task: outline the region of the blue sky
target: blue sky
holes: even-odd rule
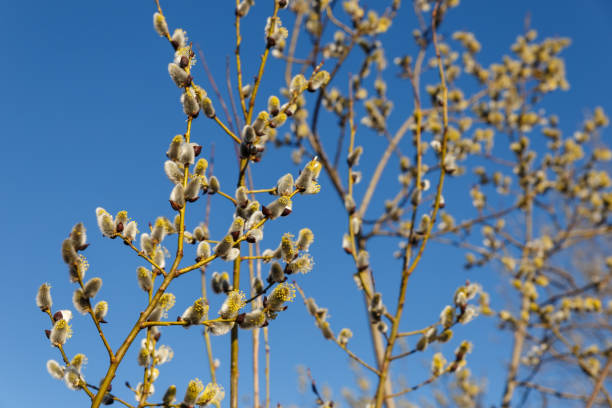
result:
[[[60,255],[60,245],[74,223],[83,221],[89,231],[89,277],[101,276],[105,283],[98,298],[110,301],[108,334],[115,349],[145,304],[145,296],[136,286],[135,271],[141,262],[121,243],[102,238],[96,228],[94,210],[99,205],[114,213],[124,208],[142,227],[160,215],[175,216],[167,203],[171,186],[163,174],[164,153],[172,136],[185,131],[185,120],[179,104],[179,92],[169,79],[166,68],[171,56],[170,46],[151,29],[154,2],[21,2],[4,2],[0,34],[5,40],[5,60],[0,67],[0,126],[5,154],[0,166],[2,192],[0,249],[4,260],[4,293],[0,299],[4,335],[0,337],[0,348],[4,351],[0,373],[3,394],[0,406],[85,406],[85,396],[68,390],[45,372],[45,361],[60,358],[43,335],[49,321],[36,309],[33,298],[40,283],[49,281],[57,308],[71,308],[72,287]],[[578,2],[544,0],[503,2],[471,0],[450,12],[441,33],[447,35],[457,30],[473,31],[484,47],[479,60],[486,66],[502,57],[523,28],[525,15],[530,12],[532,25],[544,37],[559,35],[572,38],[572,45],[564,53],[571,90],[549,96],[544,102],[547,112],[556,112],[566,133],[578,127],[588,109],[600,105],[610,113],[612,88],[612,4],[606,0]],[[350,260],[339,248],[345,217],[337,217],[341,207],[327,177],[322,178],[322,194],[295,199],[293,215],[266,226],[264,246],[275,247],[283,232],[297,233],[304,225],[313,229],[316,239],[311,252],[317,265],[311,274],[297,278],[305,291],[331,310],[333,328],[351,327],[357,335],[350,345],[371,362],[369,338],[365,329],[360,295],[354,287]],[[298,395],[296,365],[306,364],[320,384],[329,384],[339,400],[342,385],[356,388],[345,355],[322,337],[298,300],[271,325],[273,403],[312,405],[312,394]],[[416,329],[428,324],[450,300],[455,288],[468,279],[482,282],[491,294],[494,308],[504,307],[510,297],[500,292],[500,282],[494,269],[463,271],[461,253],[433,244],[410,283],[404,326]],[[225,58],[233,54],[233,9],[224,2],[173,1],[161,2],[171,27],[183,27],[202,48],[225,96]],[[449,354],[461,338],[471,338],[477,347],[469,359],[474,374],[489,378],[488,402],[498,402],[502,385],[499,374],[509,355],[509,334],[492,330],[492,321],[482,318],[456,331],[456,339],[445,349]],[[169,384],[176,383],[181,395],[189,378],[209,379],[200,330],[164,330],[161,342],[174,348],[176,358],[165,366],[157,383],[159,396]],[[235,184],[236,164],[229,138],[214,124],[202,117],[194,123],[193,138],[204,146],[205,158],[215,143],[215,171],[224,187]],[[91,322],[80,315],[74,319],[74,335],[65,346],[69,354],[84,352],[90,359],[84,374],[91,383],[102,377],[106,359]],[[245,78],[254,76],[263,46],[263,25],[272,2],[261,0],[243,23]],[[299,168],[290,161],[289,151],[271,149],[254,169],[255,187],[266,188],[287,171],[297,175]],[[387,58],[414,51],[410,34],[415,22],[407,2],[388,34]],[[394,294],[399,263],[390,257],[395,247],[382,239],[371,246],[379,284]],[[182,277],[170,290],[180,299],[170,315],[180,314],[198,295],[199,275]],[[127,380],[136,385],[141,375],[134,348],[126,357],[114,384],[119,395],[133,399],[121,384]],[[410,385],[421,381],[431,355],[430,351],[399,364],[395,372],[402,375]],[[379,137],[360,126],[357,139],[370,155],[360,169],[368,175],[384,147]],[[412,110],[407,83],[394,83],[393,67],[386,74],[396,102],[394,124]],[[225,232],[232,211],[226,200],[214,196],[211,230],[216,236]],[[258,108],[263,109],[265,98],[282,85],[278,80],[283,67],[273,60],[262,85]],[[228,337],[216,338],[212,349],[221,362],[220,383],[229,389],[226,372],[229,366]],[[394,191],[396,163],[391,163],[379,191],[381,198],[372,208],[374,214]],[[241,396],[250,394],[248,341],[242,346]],[[204,217],[204,203],[199,200],[188,217],[192,229]],[[200,65],[193,71],[197,83],[211,89]],[[215,261],[209,271],[231,270],[230,264]],[[338,86],[344,88],[350,65],[338,75]],[[467,193],[450,181],[448,188],[468,200]],[[325,125],[333,142],[337,131],[330,119]],[[287,12],[283,20],[290,28],[292,20]],[[409,397],[415,402],[427,392]],[[241,339],[250,340],[250,334],[241,333]]]

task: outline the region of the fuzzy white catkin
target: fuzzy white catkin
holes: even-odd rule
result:
[[[169,32],[167,23],[166,22],[165,17],[161,14],[157,12],[155,12],[153,18],[153,23],[155,31],[160,35],[160,36],[165,37],[169,36]]]
[[[194,163],[195,157],[195,153],[193,147],[188,143],[182,143],[179,148],[178,160],[184,165],[190,165]]]
[[[46,366],[48,372],[53,378],[58,380],[62,380],[64,376],[64,370],[60,364],[57,361],[53,360],[48,360]]]
[[[102,285],[102,279],[101,279],[97,277],[91,279],[85,284],[83,289],[83,293],[86,298],[92,298],[96,296]]]
[[[52,306],[52,298],[50,292],[51,287],[48,283],[44,283],[39,287],[36,298],[36,303],[38,307],[42,310],[50,310]]]
[[[183,184],[177,184],[173,189],[170,195],[170,201],[172,205],[173,209],[177,210],[177,211],[184,207],[185,203],[185,198],[184,189],[182,185]]]
[[[200,106],[195,95],[191,89],[187,89],[181,96],[181,102],[183,106],[183,110],[186,115],[191,117],[195,117],[199,114]]]
[[[88,299],[81,288],[78,288],[74,291],[73,296],[73,304],[76,310],[83,315],[87,313],[89,309],[89,301]]]
[[[197,254],[198,260],[206,259],[210,257],[211,255],[211,250],[210,246],[207,242],[203,241],[199,243],[197,250]]]
[[[73,245],[76,250],[83,250],[86,245],[86,241],[87,237],[86,234],[86,230],[83,223],[77,223],[73,228],[70,234],[70,238],[72,241]]]
[[[185,198],[186,200],[191,202],[196,201],[199,197],[199,193],[201,189],[201,184],[200,180],[196,178],[192,178],[189,182],[185,190]]]
[[[108,312],[108,303],[105,301],[100,301],[95,305],[94,310],[94,315],[97,321],[103,321],[106,316]]]
[[[169,180],[175,184],[182,183],[184,173],[174,161],[168,160],[164,162],[164,169],[165,173]]]

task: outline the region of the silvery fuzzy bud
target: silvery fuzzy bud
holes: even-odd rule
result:
[[[311,230],[307,228],[304,228],[299,231],[298,238],[296,242],[296,245],[298,249],[304,251],[308,251],[310,246],[314,240],[314,235]]]
[[[449,341],[453,336],[453,334],[452,330],[448,329],[440,333],[436,338],[436,340],[441,343],[445,343]]]
[[[212,323],[208,325],[208,330],[211,334],[216,335],[223,335],[227,333],[233,328],[235,323],[233,321],[231,322],[224,322],[218,321],[220,322],[212,322]]]
[[[458,168],[457,165],[455,156],[451,154],[447,154],[444,159],[443,164],[444,171],[449,174],[452,174],[456,172]]]
[[[356,209],[356,204],[352,196],[347,194],[344,198],[344,203],[346,211],[350,214],[354,213]]]
[[[264,289],[263,281],[258,277],[254,277],[253,279],[252,286],[254,293],[258,295],[262,293],[263,293]]]
[[[134,221],[130,221],[124,230],[124,235],[126,240],[130,242],[134,240],[138,231],[137,227],[137,223]]]
[[[272,219],[291,214],[292,202],[290,198],[286,196],[282,196],[275,200],[266,207],[265,205],[262,209],[263,214],[267,216],[268,218]]]
[[[242,140],[247,143],[249,144],[254,142],[256,138],[256,134],[254,128],[248,125],[243,126],[242,135]]]
[[[71,335],[71,329],[67,321],[63,319],[59,319],[61,320],[56,321],[53,327],[49,336],[49,340],[53,346],[61,346],[65,344],[67,340]]]
[[[260,229],[252,229],[247,232],[246,237],[246,241],[250,243],[255,243],[261,241],[263,238],[263,231]]]
[[[100,301],[95,305],[94,310],[94,316],[98,322],[105,322],[105,318],[108,311],[108,303],[105,301]]]
[[[163,217],[158,217],[156,220],[151,232],[151,239],[155,245],[160,244],[165,238],[167,233],[167,229],[170,222],[167,218]]]
[[[302,171],[295,181],[295,185],[298,189],[303,190],[308,190],[312,183],[313,179],[313,173],[312,169],[308,166],[306,166]]]
[[[249,218],[247,223],[246,225],[246,229],[249,230],[253,229],[256,225],[262,221],[265,217],[262,211],[255,211]]]
[[[178,159],[178,161],[184,165],[190,165],[194,163],[195,157],[195,153],[193,147],[188,143],[182,143],[179,148]]]
[[[283,125],[286,121],[287,120],[287,116],[286,114],[281,112],[277,115],[269,122],[269,126],[274,129],[278,127]]]
[[[202,110],[207,117],[213,119],[216,115],[215,110],[211,99],[207,97],[202,100],[201,105]]]
[[[62,258],[66,264],[71,265],[77,262],[78,256],[71,239],[69,237],[63,241],[62,246]]]
[[[201,241],[198,246],[196,253],[197,257],[196,260],[197,262],[208,258],[211,256],[211,249],[209,244],[205,241]]]
[[[151,357],[151,352],[144,347],[140,349],[140,350],[137,357],[137,362],[139,366],[146,367],[150,364],[152,360]]]
[[[258,136],[263,136],[265,133],[265,129],[267,124],[269,120],[269,114],[265,111],[261,111],[258,115],[254,122],[252,126],[255,132]]]
[[[338,336],[338,343],[344,346],[348,343],[349,339],[353,337],[353,334],[351,330],[347,328],[343,328],[340,332]]]
[[[94,298],[102,286],[102,279],[97,277],[91,279],[84,285],[83,290],[83,295],[87,298]]]
[[[380,332],[384,334],[388,332],[388,326],[386,322],[382,320],[381,320],[376,323],[376,329]]]
[[[170,63],[168,66],[168,71],[171,78],[179,88],[184,88],[188,86],[192,81],[192,77],[182,68],[178,64],[174,63]]]
[[[282,9],[287,8],[289,4],[289,0],[278,0],[278,4],[280,9]]]
[[[88,299],[81,288],[77,288],[73,294],[73,304],[75,308],[79,313],[83,314],[87,314],[90,308],[90,304]]]
[[[166,391],[163,396],[162,400],[165,406],[171,405],[175,400],[176,394],[176,387],[175,385],[171,385]]]
[[[51,286],[47,283],[43,283],[39,288],[37,293],[36,300],[36,305],[43,311],[47,310],[51,310],[52,304],[52,298],[50,292]]]
[[[452,307],[447,305],[442,311],[440,315],[440,322],[442,326],[446,329],[447,329],[452,326],[454,322],[455,314],[455,309]]]
[[[143,233],[142,235],[141,233],[140,246],[141,250],[145,252],[146,254],[150,256],[154,254],[155,247],[156,245],[153,241],[149,235],[150,234]]]
[[[359,160],[363,152],[363,148],[361,146],[357,146],[348,156],[347,161],[348,166],[351,167],[355,166],[359,164]]]
[[[463,324],[466,324],[473,320],[477,315],[478,317],[478,310],[476,306],[472,305],[468,305],[463,312],[459,317],[459,322]]]
[[[317,312],[318,308],[314,299],[315,298],[307,298],[305,304],[306,302],[307,309],[309,313],[313,316],[315,316]]]
[[[209,308],[208,303],[205,298],[198,298],[193,304],[187,308],[181,317],[181,320],[185,322],[187,325],[191,325],[198,324],[207,313]]]
[[[303,91],[306,87],[307,86],[307,82],[305,78],[302,74],[296,74],[292,79],[290,85],[290,91],[294,93],[299,93]]]
[[[241,186],[236,189],[235,196],[237,204],[239,207],[244,208],[248,205],[249,201],[246,187],[242,186]]]
[[[169,201],[172,207],[175,211],[178,211],[184,207],[185,203],[185,198],[184,189],[182,184],[176,184],[171,193]]]
[[[206,159],[202,158],[200,158],[197,162],[194,168],[194,174],[198,176],[205,176],[206,171],[208,167],[208,163]]]
[[[293,116],[297,110],[298,106],[294,103],[286,103],[281,107],[281,111],[283,112],[289,117]]]
[[[146,268],[140,265],[137,269],[137,278],[139,287],[146,292],[150,292],[153,287],[153,283],[151,271]]]
[[[188,116],[193,118],[197,117],[200,109],[200,106],[193,91],[189,89],[182,93],[180,100],[182,104],[184,113]]]
[[[209,232],[208,227],[206,224],[202,223],[199,226],[194,229],[193,234],[194,238],[198,241],[202,241],[210,239],[209,238]]]
[[[183,401],[183,405],[190,406],[194,405],[197,398],[202,391],[203,391],[204,387],[202,383],[199,379],[191,380],[188,385]]]
[[[286,279],[284,271],[282,266],[277,262],[273,262],[271,265],[268,277],[267,278],[268,283],[274,283],[272,282],[280,283],[284,282]]]
[[[161,268],[163,269],[165,266],[165,257],[166,251],[165,253],[165,248],[159,247],[158,247],[155,252],[153,258],[154,262]],[[159,273],[157,270],[154,272]]]
[[[114,230],[117,232],[121,233],[127,223],[128,219],[127,215],[127,211],[119,211],[115,217],[114,224]]]
[[[362,173],[358,171],[351,171],[351,177],[354,185],[355,184],[359,184],[361,180],[362,176]]]
[[[197,178],[192,178],[187,185],[187,186],[185,190],[185,197],[186,201],[193,202],[195,202],[199,197],[199,193],[201,189],[201,181]]]
[[[240,236],[244,228],[245,221],[243,218],[239,217],[235,217],[228,231],[228,234],[230,234],[234,240],[237,240]]]
[[[234,244],[234,240],[232,236],[233,235],[227,235],[222,241],[218,243],[214,250],[214,253],[218,256],[222,258],[228,256]]]
[[[99,206],[96,210],[97,223],[103,235],[109,237],[113,237],[115,233],[115,225],[112,217],[106,210]]]
[[[278,195],[285,196],[291,195],[293,192],[294,184],[294,180],[292,174],[288,173],[283,176],[277,181],[276,192]]]
[[[236,11],[236,15],[240,17],[240,18],[245,17],[248,13],[250,9],[251,5],[251,2],[247,0],[242,0],[237,6]]]
[[[351,254],[352,252],[352,247],[350,238],[349,234],[344,234],[342,240],[342,247],[347,254]]]
[[[220,274],[218,272],[214,272],[211,279],[211,285],[213,292],[218,294],[223,293],[227,293],[231,291],[232,287],[229,281],[229,276],[226,271]]]
[[[171,38],[171,42],[175,50],[186,46],[187,42],[186,32],[180,28],[176,28]]]
[[[351,227],[354,234],[359,234],[359,231],[360,233],[362,223],[361,218],[357,217],[359,216],[353,215],[350,220],[351,224]]]
[[[175,162],[170,160],[166,160],[164,164],[164,170],[169,180],[175,184],[179,184],[183,182],[184,173],[183,169],[179,167],[179,165]]]
[[[266,323],[266,316],[263,309],[259,308],[247,313],[238,316],[237,321],[241,329],[251,329],[261,327]]]
[[[268,102],[268,112],[269,110],[271,116],[275,117],[276,116],[280,113],[280,101],[278,97],[274,95],[273,95],[269,97]]]
[[[48,372],[54,379],[61,380],[64,378],[64,369],[59,363],[54,360],[48,360],[46,366]]]
[[[327,85],[330,79],[330,74],[326,71],[320,71],[309,81],[308,85],[308,89],[311,93],[317,90],[321,87]]]
[[[155,31],[161,36],[164,37],[169,37],[169,33],[168,26],[166,22],[165,17],[161,14],[157,12],[155,12],[153,18],[153,23]]]
[[[322,333],[324,338],[330,340],[334,338],[334,334],[330,327],[329,323],[325,321],[322,321],[319,325],[319,327]]]
[[[208,194],[213,194],[217,193],[220,189],[220,183],[216,176],[212,176],[209,181],[208,192]]]
[[[163,317],[164,313],[164,309],[159,306],[155,307],[149,316],[147,320],[148,321],[158,321]]]
[[[70,234],[70,238],[74,247],[76,251],[81,251],[85,249],[88,245],[86,242],[87,237],[86,234],[86,230],[83,223],[77,223],[73,228]]]
[[[181,135],[176,135],[172,140],[168,150],[165,155],[171,160],[176,161],[178,160],[179,153],[179,149],[181,145],[184,141],[184,137]]]

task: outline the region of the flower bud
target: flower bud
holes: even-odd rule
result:
[[[72,331],[70,326],[66,320],[62,319],[56,321],[51,332],[49,336],[50,341],[53,346],[62,346],[66,343],[67,339],[71,337]]]
[[[454,308],[450,306],[446,306],[443,310],[440,315],[440,322],[442,326],[446,329],[447,329],[453,325],[454,321],[455,313]]]
[[[55,379],[60,380],[62,380],[64,376],[64,371],[63,367],[56,361],[54,360],[49,360],[46,365],[48,373]]]
[[[330,74],[326,71],[322,70],[324,71],[320,71],[309,81],[308,86],[308,91],[313,92],[317,90],[321,87],[327,85],[330,79]]]
[[[262,211],[260,211],[256,210],[249,218],[247,223],[246,225],[246,229],[249,230],[253,229],[256,225],[260,223],[265,217]]]
[[[169,201],[172,208],[176,211],[178,211],[184,207],[185,203],[185,198],[184,189],[182,184],[176,184],[171,193]]]
[[[201,105],[202,110],[207,117],[213,119],[216,115],[215,110],[211,99],[207,97],[202,100]]]
[[[183,401],[183,405],[190,406],[194,405],[197,398],[204,388],[203,384],[200,380],[196,378],[195,380],[191,380],[188,385]]]
[[[214,272],[211,279],[211,285],[213,292],[217,294],[231,292],[232,288],[229,282],[229,276],[226,271],[220,274],[218,272]]]
[[[208,303],[205,298],[198,298],[193,304],[193,305],[187,308],[181,317],[181,320],[187,323],[187,325],[193,325],[198,324],[207,313],[209,308]]]
[[[81,288],[77,288],[73,294],[73,304],[76,310],[83,315],[88,313],[90,306],[89,299],[85,296],[84,292]]]
[[[36,300],[36,305],[43,311],[47,310],[51,310],[52,304],[52,298],[50,292],[51,286],[47,283],[43,283],[39,288],[37,293]]]
[[[167,160],[164,164],[164,169],[165,173],[169,180],[175,184],[179,184],[182,183],[184,174],[183,170],[179,166],[178,164],[171,160]]]
[[[285,302],[291,302],[295,297],[295,289],[294,285],[286,283],[281,283],[276,286],[267,299],[266,307],[268,311],[277,312],[286,309]]]
[[[261,111],[253,123],[253,128],[255,132],[258,136],[263,136],[265,133],[265,129],[267,124],[269,120],[269,116],[268,112],[265,111]]]
[[[86,242],[87,237],[86,234],[86,230],[83,223],[77,223],[73,228],[70,234],[70,238],[74,247],[76,251],[81,251],[85,249],[88,245]]]
[[[283,176],[277,181],[276,192],[278,195],[285,196],[290,196],[293,192],[294,184],[294,180],[292,174],[288,173]]]
[[[144,291],[147,292],[151,291],[153,287],[153,283],[151,271],[146,268],[140,265],[137,269],[137,278],[139,287]]]
[[[231,322],[212,322],[212,323],[208,325],[208,330],[211,334],[216,335],[222,335],[227,333],[233,328],[235,323],[233,321]]]
[[[165,17],[161,14],[157,12],[155,12],[153,18],[153,23],[155,31],[161,36],[164,37],[169,37],[169,33],[168,26],[166,22]]]
[[[259,294],[263,293],[264,287],[262,280],[258,277],[254,277],[253,280],[252,286],[254,293],[259,295]]]
[[[343,328],[340,332],[338,336],[338,341],[341,345],[346,346],[346,343],[347,345],[349,339],[353,337],[353,334],[351,330],[347,328]]]
[[[201,241],[198,246],[196,253],[197,257],[196,262],[209,258],[211,255],[211,249],[209,244],[205,241]]]
[[[222,258],[227,256],[231,250],[234,244],[234,240],[232,236],[233,235],[227,235],[222,241],[218,243],[214,250],[214,252],[217,256],[222,257]]]
[[[195,202],[199,197],[199,193],[201,189],[201,181],[197,178],[192,178],[187,185],[186,189],[185,190],[185,200],[191,202]]]
[[[180,99],[182,104],[184,113],[188,116],[193,118],[197,117],[200,109],[200,107],[195,95],[195,93],[190,89],[185,90]]]
[[[344,203],[346,211],[350,214],[354,213],[356,209],[356,204],[352,196],[348,194],[344,196]]]
[[[269,123],[270,128],[276,128],[283,125],[286,121],[288,116],[284,113],[280,113],[274,117]]]
[[[184,137],[181,135],[176,135],[172,140],[168,150],[166,153],[166,155],[170,160],[177,161],[179,153],[179,149],[181,145],[184,141]]]
[[[184,165],[190,165],[194,163],[195,157],[195,153],[193,147],[188,143],[182,143],[179,148],[178,157],[178,161]]]
[[[192,81],[192,77],[182,68],[178,64],[174,63],[170,63],[168,66],[168,71],[171,78],[179,88],[184,88],[188,86]]]
[[[128,211],[122,210],[124,211],[119,211],[115,217],[114,223],[114,227],[115,231],[120,233],[124,231],[123,230],[128,221],[127,212]]]
[[[94,310],[94,316],[98,322],[105,322],[105,317],[108,311],[108,303],[105,301],[100,301],[95,305]]]
[[[254,128],[248,125],[245,125],[242,131],[242,138],[243,142],[245,142],[249,144],[254,142],[256,138],[256,134]]]
[[[266,323],[266,316],[263,309],[256,309],[252,311],[241,315],[240,315],[237,321],[241,329],[251,329],[261,327]]]
[[[96,211],[97,222],[101,232],[105,236],[110,237],[114,236],[115,232],[115,225],[112,216],[104,209],[99,206]]]
[[[269,97],[268,102],[268,110],[271,116],[273,117],[277,116],[280,112],[280,101],[278,97],[274,95],[273,95]]]
[[[217,193],[220,189],[220,183],[216,176],[212,176],[209,181],[208,192],[208,194],[213,194]]]
[[[175,50],[186,46],[187,42],[186,32],[180,28],[176,28],[171,38],[171,42]]]
[[[297,248],[300,250],[304,251],[308,251],[311,244],[313,243],[314,239],[314,235],[310,229],[308,228],[304,228],[299,231],[298,238],[296,244]]]
[[[277,218],[281,216],[287,215],[291,213],[292,202],[290,198],[286,196],[282,196],[275,200],[266,207],[265,205],[262,209],[263,214],[267,216],[268,218],[273,219]]]
[[[300,93],[306,88],[307,84],[307,82],[305,78],[302,74],[298,74],[292,78],[290,85],[290,91],[293,93]]]
[[[83,295],[87,298],[92,298],[96,296],[102,285],[102,279],[97,277],[89,280],[84,286],[83,291]]]
[[[62,246],[62,258],[66,264],[71,265],[78,261],[78,255],[74,247],[73,242],[71,239],[68,238],[63,241]]]
[[[138,231],[137,228],[137,223],[134,221],[130,221],[127,225],[124,231],[124,235],[126,240],[130,242],[132,242],[135,238]]]
[[[246,187],[242,186],[241,186],[236,189],[235,196],[237,204],[239,207],[244,208],[248,205],[249,201]]]
[[[359,164],[359,160],[363,152],[363,148],[361,146],[357,146],[349,155],[347,159],[347,163],[350,168]]]
[[[170,385],[164,394],[162,400],[165,406],[170,405],[175,401],[176,391],[176,386],[174,385]]]
[[[286,279],[285,275],[284,270],[280,263],[274,261],[271,265],[268,277],[267,278],[268,283],[274,283],[272,282],[280,283],[284,282]]]
[[[261,241],[263,238],[263,231],[259,228],[257,229],[253,229],[248,231],[246,235],[246,241],[250,243],[255,243]]]

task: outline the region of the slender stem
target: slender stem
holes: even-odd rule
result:
[[[610,370],[612,366],[612,354],[611,352],[604,367],[597,378],[594,388],[588,399],[586,403],[585,408],[590,408],[594,403],[599,392],[602,387],[604,382],[607,377]]]
[[[238,91],[240,102],[244,117],[245,118],[247,117],[247,113],[244,95],[243,96],[242,89],[242,71],[240,53],[240,47],[242,38],[240,32],[240,17],[237,12],[236,13],[235,21],[236,37],[236,42],[235,53],[237,72],[237,82]],[[236,11],[237,11],[241,0],[236,0]]]
[[[241,140],[219,119],[217,115],[215,115],[213,119],[214,119],[216,123],[218,123],[221,128],[237,143],[240,144]]]

